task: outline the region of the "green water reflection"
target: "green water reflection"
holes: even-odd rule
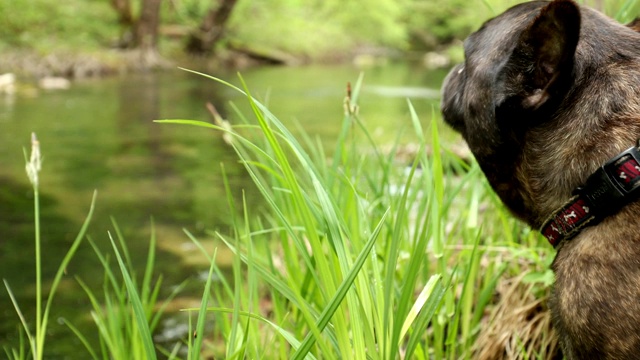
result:
[[[29,146],[30,132],[38,133],[44,158],[41,180],[44,279],[50,279],[75,236],[87,212],[94,189],[98,190],[97,208],[89,233],[99,246],[108,251],[107,231],[113,229],[110,218],[114,217],[123,231],[134,261],[143,270],[150,230],[150,217],[155,221],[158,240],[158,272],[164,275],[167,295],[172,287],[186,279],[193,279],[192,294],[199,294],[201,283],[197,275],[207,267],[180,229],[186,228],[205,239],[204,230],[228,228],[230,218],[219,165],[223,165],[238,199],[244,189],[251,205],[260,206],[260,200],[232,150],[216,132],[190,127],[152,123],[152,119],[175,118],[210,120],[204,105],[209,100],[232,123],[237,117],[229,103],[233,102],[249,117],[249,108],[241,94],[205,78],[176,70],[73,83],[71,90],[57,92],[21,93],[14,97],[0,97],[0,276],[10,283],[28,319],[32,319],[35,302],[32,192],[24,170],[23,147]],[[311,136],[317,136],[329,149],[341,126],[346,82],[355,82],[361,70],[348,66],[310,66],[293,68],[276,67],[249,69],[242,74],[255,97],[266,100],[272,112],[287,124],[298,122]],[[360,115],[379,143],[392,143],[401,127],[412,128],[406,99],[410,98],[425,124],[430,121],[445,71],[427,72],[421,67],[403,63],[365,70],[365,83],[360,100]],[[96,288],[102,283],[102,268],[90,247],[85,243],[74,258],[56,298],[47,346],[48,359],[76,353],[82,347],[68,329],[55,320],[62,316],[91,333],[88,301],[72,276],[78,276]],[[0,288],[0,347],[17,344],[18,321],[5,290]],[[222,251],[218,256],[222,266],[231,261],[229,253]],[[239,85],[235,74],[213,74]]]

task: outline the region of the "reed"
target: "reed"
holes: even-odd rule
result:
[[[36,292],[35,307],[36,318],[29,320],[25,318],[8,282],[3,279],[5,287],[11,299],[12,303],[22,325],[21,340],[25,334],[27,343],[21,341],[18,349],[5,349],[5,353],[9,359],[22,359],[31,358],[39,360],[44,359],[44,353],[48,322],[53,300],[57,289],[68,265],[83,239],[93,214],[97,193],[94,193],[88,214],[76,237],[58,268],[52,282],[43,307],[44,296],[42,286],[42,260],[39,193],[39,174],[41,170],[42,160],[40,145],[35,133],[31,135],[31,153],[28,158],[25,149],[26,172],[33,189],[34,201],[34,215],[35,263],[36,277],[35,282]],[[35,323],[35,329],[30,327],[29,323]]]

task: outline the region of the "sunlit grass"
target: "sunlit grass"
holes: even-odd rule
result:
[[[474,344],[491,308],[497,285],[502,277],[530,271],[543,271],[549,251],[539,237],[507,214],[484,180],[476,163],[461,160],[440,147],[437,118],[434,113],[426,131],[410,103],[411,116],[406,125],[415,131],[419,140],[415,161],[408,168],[395,161],[398,143],[386,154],[374,141],[358,116],[357,100],[362,78],[345,100],[343,128],[331,157],[308,135],[292,134],[269,110],[250,95],[246,87],[237,90],[246,94],[258,124],[247,120],[232,127],[191,120],[164,120],[159,122],[195,125],[220,131],[226,134],[269,208],[259,214],[228,198],[229,206],[243,209],[243,215],[235,219],[232,233],[212,232],[238,255],[234,269],[234,283],[214,288],[209,311],[217,326],[210,336],[224,339],[226,345],[216,356],[226,358],[345,358],[364,359],[417,358],[473,358]],[[555,349],[542,347],[540,353],[548,357]],[[534,283],[541,277],[532,276]]]

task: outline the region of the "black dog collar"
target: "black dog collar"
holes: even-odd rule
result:
[[[545,222],[540,231],[554,247],[564,240],[569,240],[585,227],[596,223],[620,210],[626,204],[640,196],[640,140],[638,146],[630,148],[610,160],[589,177],[584,186],[577,188],[574,192],[574,196],[561,208],[557,211]]]

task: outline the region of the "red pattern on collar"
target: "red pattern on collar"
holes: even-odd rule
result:
[[[552,246],[557,246],[561,241],[570,239],[576,235],[586,226],[596,223],[612,213],[616,212],[629,201],[635,199],[640,194],[633,191],[640,187],[640,151],[635,147],[627,150],[608,162],[589,178],[587,189],[577,188],[577,195],[573,197],[561,208],[557,211],[545,222],[540,231],[547,239]],[[612,195],[608,200],[607,195]]]
[[[575,200],[571,201],[555,214],[543,227],[541,231],[551,245],[555,247],[560,241],[572,237],[584,227],[584,226],[595,218],[591,215],[589,207],[584,199],[580,197],[574,197]]]

